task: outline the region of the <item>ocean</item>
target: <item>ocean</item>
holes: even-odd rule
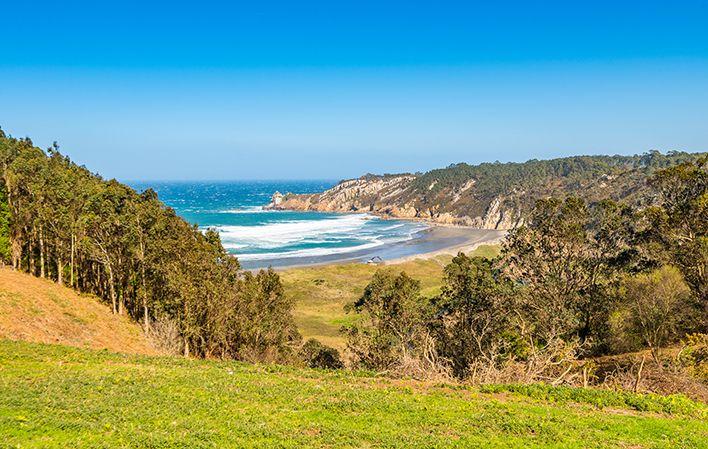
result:
[[[400,220],[386,220],[367,214],[343,214],[290,211],[271,211],[263,210],[274,192],[311,193],[320,192],[333,186],[337,181],[317,180],[303,181],[242,181],[196,182],[136,181],[127,183],[140,192],[150,187],[157,192],[160,199],[188,222],[198,225],[200,229],[214,228],[219,232],[224,248],[238,257],[244,269],[307,264],[328,261],[352,259],[364,259],[375,256],[378,249],[415,240],[427,228],[426,224]]]

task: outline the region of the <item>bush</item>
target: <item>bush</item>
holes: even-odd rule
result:
[[[340,369],[344,368],[344,364],[341,359],[339,352],[334,348],[325,345],[315,339],[309,339],[303,346],[301,349],[301,355],[306,364],[311,368],[330,369]]]
[[[681,352],[679,357],[681,364],[687,367],[690,374],[702,382],[708,383],[708,334],[697,334],[689,334],[684,341],[685,346]]]
[[[653,357],[658,363],[660,348],[679,340],[686,330],[690,328],[690,321],[695,311],[690,302],[690,291],[678,269],[668,266],[664,266],[656,271],[627,278],[624,282],[622,290],[628,314],[625,324],[625,330],[629,341],[633,338],[650,348]]]

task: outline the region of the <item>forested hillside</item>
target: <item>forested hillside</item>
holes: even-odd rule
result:
[[[61,154],[55,144],[45,152],[26,139],[12,138],[0,130],[0,260],[14,268],[103,298],[116,314],[124,314],[143,324],[144,328],[184,354],[276,360],[288,356],[289,343],[299,338],[292,319],[290,303],[285,299],[278,276],[270,270],[254,274],[240,271],[238,260],[226,253],[216,232],[201,233],[160,202],[152,190],[139,193],[114,180],[105,180]]]
[[[523,224],[508,233],[497,258],[488,259],[459,254],[444,268],[440,294],[430,297],[422,293],[421,283],[407,273],[392,269],[376,271],[360,298],[348,306],[359,318],[346,328],[347,346],[357,364],[372,369],[418,376],[455,377],[474,383],[517,382],[567,383],[586,386],[594,384],[631,389],[646,388],[653,391],[681,391],[708,400],[708,193],[708,157],[674,165],[656,171],[647,179],[646,190],[657,198],[651,207],[605,199],[591,203],[578,196],[537,200]]]
[[[307,209],[329,211],[366,211],[392,217],[415,218],[494,229],[510,229],[523,222],[537,200],[549,197],[578,196],[591,203],[606,199],[626,202],[635,205],[653,204],[658,195],[646,185],[647,178],[658,170],[673,165],[697,160],[701,155],[681,152],[661,153],[654,151],[640,156],[581,156],[547,160],[532,160],[522,163],[485,163],[478,165],[458,164],[421,174],[367,175],[357,179],[344,181],[326,192],[312,195],[286,195],[280,203],[272,207],[287,209]]]

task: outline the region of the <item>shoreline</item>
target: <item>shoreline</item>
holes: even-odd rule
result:
[[[468,241],[457,245],[452,245],[433,251],[417,254],[405,256],[389,260],[383,262],[383,265],[393,265],[407,262],[419,259],[429,259],[444,255],[456,256],[460,252],[468,253],[473,251],[483,245],[490,245],[499,244],[503,241],[509,230],[483,230],[469,227],[452,225],[454,226],[436,226],[435,229],[467,229],[481,231],[489,231],[489,236],[468,236]]]
[[[375,265],[391,265],[418,259],[428,259],[443,255],[455,255],[459,252],[469,252],[483,244],[497,244],[505,237],[508,231],[502,230],[479,229],[467,226],[443,224],[435,224],[428,221],[429,227],[422,231],[415,238],[401,242],[386,244],[374,248],[346,253],[306,257],[277,258],[268,260],[248,261],[240,261],[244,269],[254,271],[271,267],[277,271],[281,271],[293,268],[315,267],[329,265],[356,263],[366,263],[375,258],[381,258]]]

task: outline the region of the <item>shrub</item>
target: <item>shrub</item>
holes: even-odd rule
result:
[[[340,369],[344,368],[344,364],[341,359],[339,352],[334,348],[325,345],[315,339],[309,339],[303,346],[301,349],[301,356],[305,362],[310,368],[331,369]]]
[[[697,334],[687,335],[684,341],[685,345],[679,356],[679,360],[683,365],[687,367],[691,375],[704,383],[708,383],[708,334]]]
[[[653,357],[658,364],[660,348],[677,341],[688,327],[693,310],[689,301],[690,297],[690,291],[677,268],[666,266],[651,273],[638,275],[625,279],[622,290],[622,294],[625,298],[628,315],[625,328],[629,338],[633,337],[638,339],[651,350]]]

